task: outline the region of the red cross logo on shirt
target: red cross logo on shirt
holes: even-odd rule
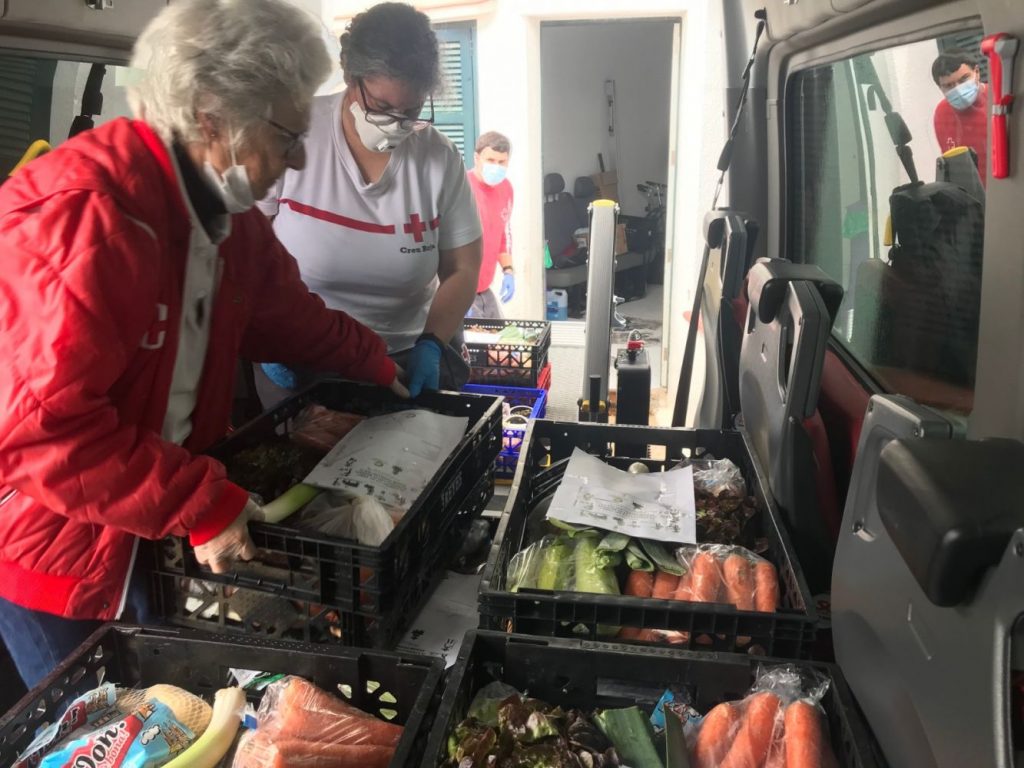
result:
[[[404,232],[407,234],[413,234],[415,242],[419,243],[424,241],[423,234],[427,228],[427,224],[421,220],[419,214],[411,213],[409,223],[404,224]]]

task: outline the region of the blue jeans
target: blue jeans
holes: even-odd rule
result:
[[[75,620],[25,608],[0,597],[0,635],[26,687],[30,691],[42,681],[104,622],[97,620]],[[149,609],[148,579],[137,567],[131,582],[123,616],[124,620],[140,624],[151,624],[154,618]]]

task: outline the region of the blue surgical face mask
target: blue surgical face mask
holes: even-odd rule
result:
[[[979,82],[973,78],[960,84],[946,92],[946,98],[953,108],[959,111],[966,110],[974,104],[978,96],[980,89]]]
[[[485,183],[491,186],[495,186],[501,183],[507,176],[507,167],[494,163],[484,163],[481,171],[481,175]]]

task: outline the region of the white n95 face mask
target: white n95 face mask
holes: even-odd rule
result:
[[[353,116],[356,129],[362,143],[368,150],[381,153],[394,150],[398,145],[414,132],[415,128],[411,126],[404,127],[397,122],[386,125],[378,125],[369,121],[365,111],[357,101],[353,101],[349,109]]]
[[[237,163],[234,142],[230,146],[231,164],[223,173],[218,173],[208,159],[204,164],[204,171],[207,177],[221,198],[228,213],[234,214],[244,212],[254,207],[256,202],[245,166]]]

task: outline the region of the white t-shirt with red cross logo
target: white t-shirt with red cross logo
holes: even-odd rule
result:
[[[450,140],[431,126],[415,132],[393,151],[383,176],[374,185],[365,183],[344,137],[341,124],[342,93],[314,98],[306,148],[307,162],[303,171],[288,170],[259,208],[267,215],[275,215],[274,228],[278,238],[297,260],[303,280],[331,308],[343,310],[382,335],[392,353],[410,348],[421,333],[438,285],[439,251],[461,247],[481,238],[481,226],[461,156]]]

